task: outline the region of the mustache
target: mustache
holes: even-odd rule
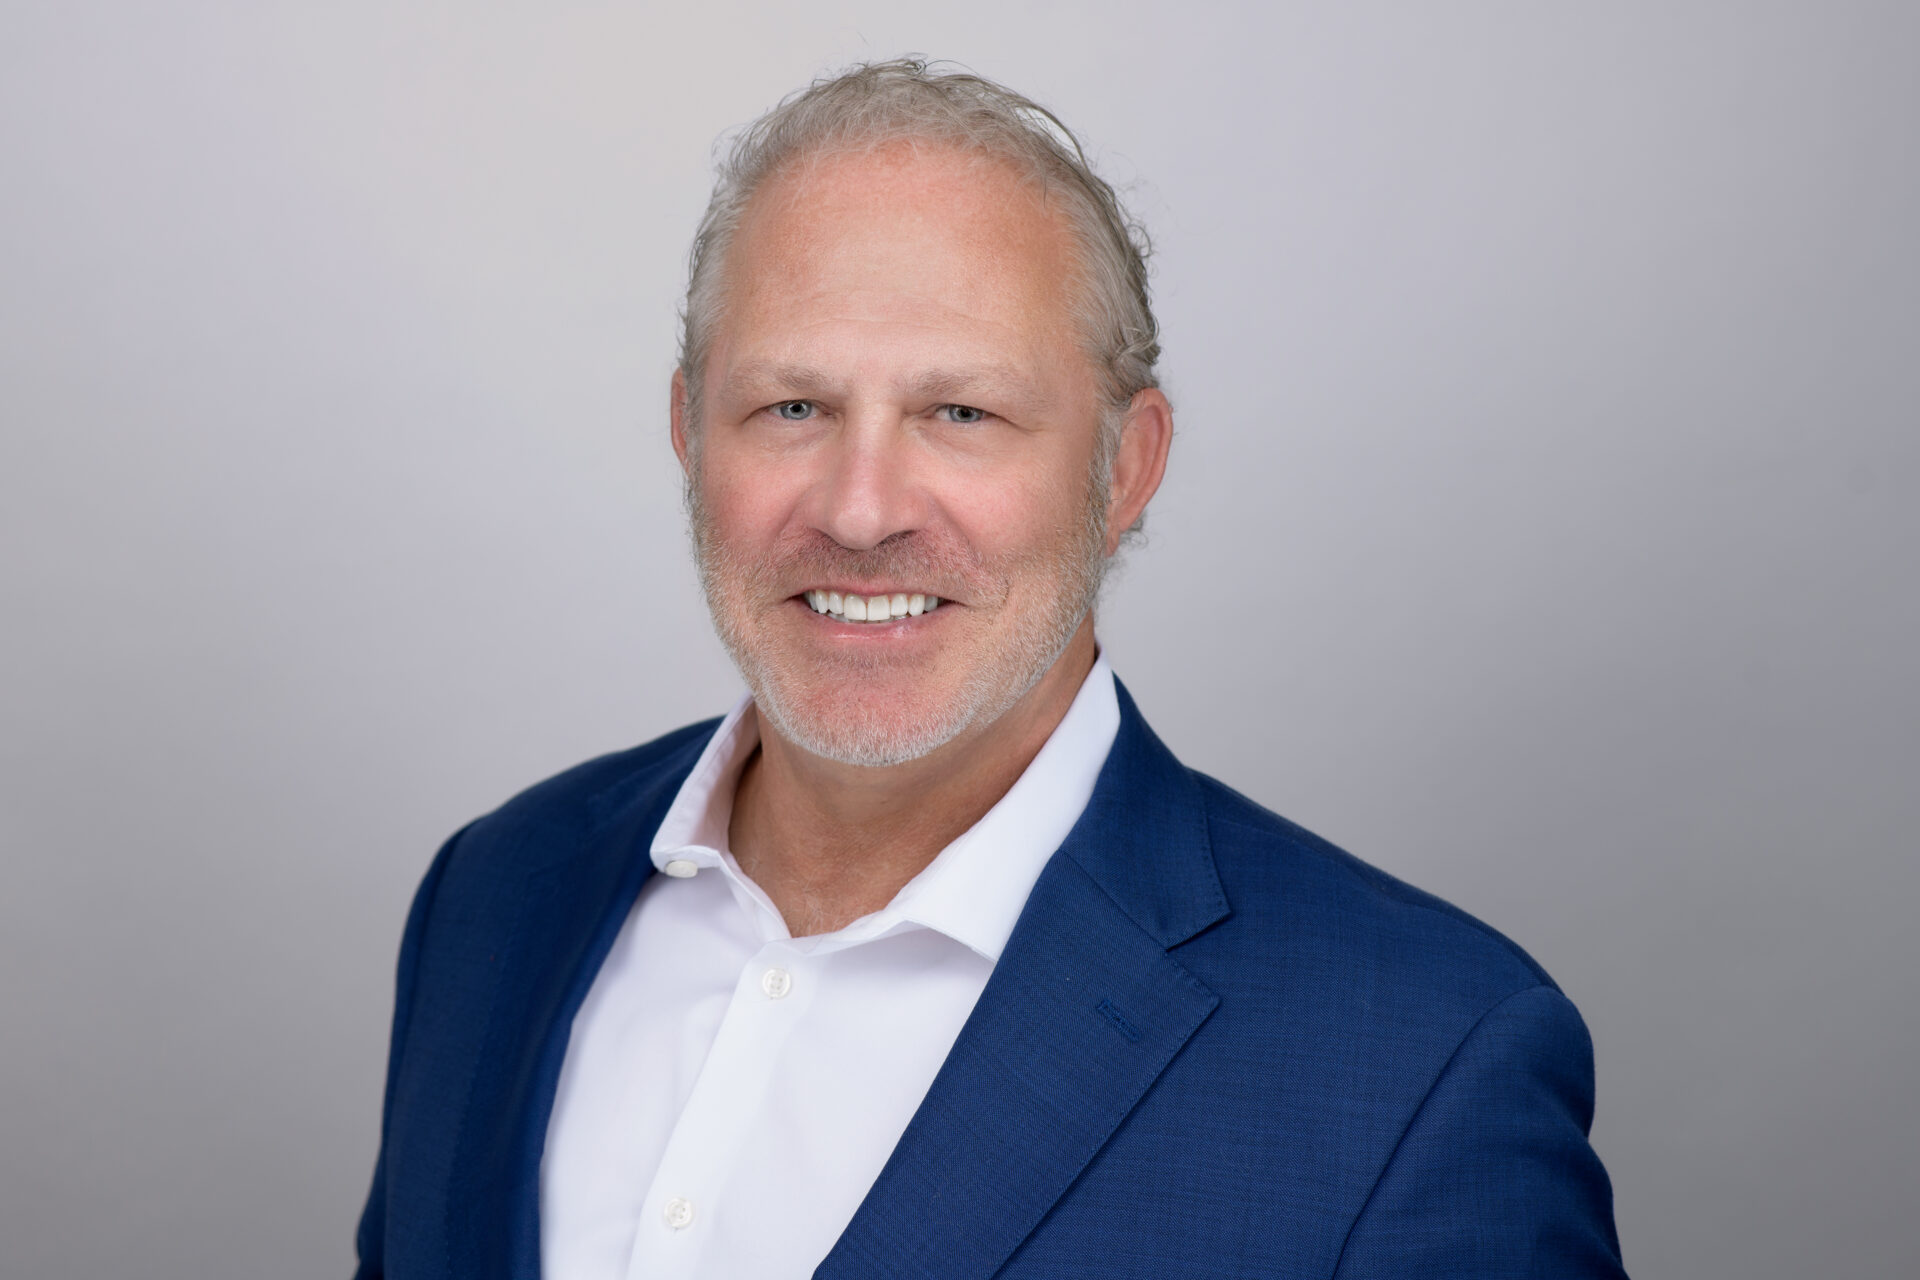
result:
[[[778,543],[757,566],[755,575],[772,595],[790,596],[810,588],[837,583],[884,580],[962,602],[979,598],[989,578],[973,551],[962,543],[923,530],[896,534],[867,549],[849,549],[817,530],[806,530]]]

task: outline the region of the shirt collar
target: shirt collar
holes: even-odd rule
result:
[[[734,796],[743,768],[760,741],[752,696],[746,694],[728,712],[678,791],[652,842],[650,853],[656,869],[665,872],[670,862],[686,860],[701,868],[722,865],[721,853],[729,849],[728,833]]]
[[[1104,654],[1099,654],[1063,719],[1009,791],[970,828],[949,844],[881,910],[811,942],[810,950],[858,944],[907,927],[925,927],[949,936],[992,962],[997,961],[1040,872],[1083,812],[1118,730],[1120,714],[1113,676]],[[733,798],[742,769],[760,740],[750,695],[736,704],[719,726],[677,794],[649,850],[656,868],[664,872],[671,861],[691,862],[698,869],[722,867],[743,908],[771,912],[771,902],[739,872],[729,850],[728,834]]]

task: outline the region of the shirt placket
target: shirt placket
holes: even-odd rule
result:
[[[783,1050],[814,998],[818,965],[786,940],[768,940],[743,964],[718,1032],[677,1121],[647,1193],[627,1274],[628,1280],[694,1277],[717,1234],[753,1229],[743,1217],[753,1208],[727,1202],[726,1187],[755,1124],[759,1121],[780,1067]]]

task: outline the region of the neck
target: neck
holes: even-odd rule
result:
[[[1066,714],[1095,660],[1096,649],[1089,617],[1035,687],[992,723],[971,728],[922,758],[883,768],[848,765],[813,755],[782,739],[761,719],[761,745],[743,771],[734,800],[728,841],[743,871],[769,895],[795,937],[830,932],[883,907],[948,844],[973,825],[1013,786]]]

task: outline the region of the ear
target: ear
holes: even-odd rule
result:
[[[1116,552],[1121,536],[1138,521],[1163,479],[1173,432],[1171,404],[1158,388],[1147,388],[1133,395],[1125,417],[1110,484],[1106,553],[1110,556]]]
[[[688,391],[684,371],[677,367],[671,379],[670,396],[671,446],[685,471],[688,464]]]

